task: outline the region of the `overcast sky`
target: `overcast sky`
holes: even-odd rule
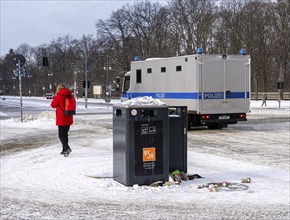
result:
[[[10,48],[15,49],[22,43],[26,43],[32,46],[37,46],[43,43],[48,43],[53,39],[70,34],[75,38],[79,38],[84,34],[92,34],[96,35],[96,31],[95,24],[98,19],[105,19],[109,18],[112,12],[120,8],[128,2],[132,3],[139,0],[56,0],[36,0],[32,1],[20,0],[1,0],[1,57],[8,53]]]

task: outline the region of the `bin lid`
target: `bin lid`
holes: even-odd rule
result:
[[[138,108],[153,108],[151,107],[158,108],[168,108],[168,105],[158,99],[152,99],[154,98],[147,96],[143,96],[145,97],[139,97],[131,99],[128,100],[114,105],[112,106],[116,107],[131,108],[131,107]]]

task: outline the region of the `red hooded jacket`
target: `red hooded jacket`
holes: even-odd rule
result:
[[[56,125],[59,126],[69,126],[73,124],[73,116],[68,116],[64,114],[65,102],[66,95],[67,96],[71,96],[72,94],[72,93],[69,89],[65,88],[62,88],[56,95],[53,99],[51,103],[51,107],[54,108],[56,108]]]

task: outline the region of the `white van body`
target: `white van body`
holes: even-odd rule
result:
[[[123,86],[123,90],[122,99],[127,99],[144,96],[150,96],[162,100],[170,106],[188,106],[189,121],[190,125],[196,126],[201,125],[206,125],[210,128],[221,128],[231,124],[246,120],[246,113],[249,112],[250,104],[250,56],[246,55],[217,55],[195,54],[183,56],[166,58],[153,58],[142,61],[137,61],[131,62],[131,71],[126,74]]]

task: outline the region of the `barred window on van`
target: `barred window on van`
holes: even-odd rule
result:
[[[147,68],[147,73],[150,74],[152,73],[152,68]]]
[[[141,69],[137,69],[136,72],[136,83],[140,84],[142,80],[141,79]]]
[[[161,67],[161,73],[165,73],[166,71],[166,67]]]
[[[182,71],[182,66],[180,65],[178,66],[176,66],[176,71],[178,72]]]

